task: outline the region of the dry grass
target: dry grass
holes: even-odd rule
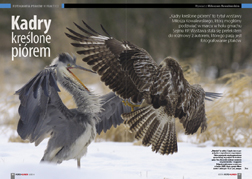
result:
[[[112,126],[110,130],[109,130],[105,133],[103,132],[99,135],[96,136],[96,141],[107,141],[124,142],[131,142],[135,140],[134,138],[134,134],[129,132],[124,124],[121,124],[121,125],[115,128]]]
[[[19,119],[18,110],[18,96],[13,96],[14,92],[10,91],[9,89],[3,88],[1,89],[2,93],[2,96],[0,104],[1,105],[0,110],[1,117],[0,118],[1,133],[8,134],[10,130],[12,131],[9,140],[10,142],[14,142],[18,141],[19,142],[23,142],[19,136],[18,137],[16,136],[14,131],[16,131],[18,120],[16,119]]]
[[[232,73],[224,76],[217,80],[217,82],[221,81],[225,81],[225,91],[222,98],[218,99],[215,103],[208,105],[207,106],[208,129],[202,134],[197,134],[199,142],[204,142],[208,140],[212,140],[215,144],[217,146],[248,147],[252,147],[252,114],[252,87],[251,83],[252,81],[252,77],[245,73]]]

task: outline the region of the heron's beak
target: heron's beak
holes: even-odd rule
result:
[[[89,90],[81,81],[74,73],[69,70],[75,68],[80,69],[86,71],[88,71],[94,73],[96,72],[93,71],[80,66],[76,65],[69,67],[67,67],[67,69],[74,77],[88,92]]]

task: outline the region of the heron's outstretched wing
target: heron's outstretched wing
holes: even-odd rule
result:
[[[43,139],[49,135],[53,135],[53,138],[59,138],[59,140],[57,139],[57,144],[55,143],[54,147],[59,147],[67,144],[71,146],[71,141],[70,128],[76,128],[71,132],[77,133],[81,133],[83,129],[82,129],[70,119],[74,116],[74,113],[65,106],[62,102],[58,94],[59,90],[60,91],[57,85],[57,79],[54,65],[46,68],[40,72],[26,84],[14,94],[18,95],[21,102],[19,109],[20,120],[19,121],[17,131],[22,139],[27,139],[31,142],[35,142],[35,145],[38,145]],[[76,137],[78,135],[71,135]]]
[[[121,118],[121,114],[123,113],[127,113],[131,112],[131,107],[127,106],[126,106],[122,103],[122,99],[113,92],[108,93],[108,94],[101,96],[102,110],[103,111],[98,114],[100,118],[101,119],[99,123],[96,124],[96,130],[99,135],[103,130],[106,134],[106,131],[112,127],[112,124],[115,128],[118,124],[119,125],[125,121]]]
[[[101,80],[111,89],[118,95],[122,98],[127,99],[131,98],[132,101],[136,103],[142,101],[144,93],[148,93],[153,82],[158,66],[153,60],[151,56],[144,50],[129,42],[125,41],[121,42],[112,37],[105,36],[100,34],[96,32],[92,29],[84,22],[83,22],[85,26],[88,30],[85,29],[76,24],[75,24],[86,36],[80,34],[70,29],[68,29],[72,35],[66,33],[67,36],[78,43],[72,43],[73,46],[83,48],[76,53],[84,55],[83,61],[87,62],[92,68],[95,71],[101,76]]]

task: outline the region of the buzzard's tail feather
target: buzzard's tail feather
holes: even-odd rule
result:
[[[155,139],[156,141],[156,137],[155,132],[156,132],[158,127],[160,123],[158,120],[157,121],[155,117],[154,119],[150,125],[150,126],[145,134],[143,138],[142,143],[144,146],[148,146],[152,144],[155,144],[156,143]]]
[[[155,118],[155,114],[152,114],[145,122],[144,121],[142,125],[138,130],[137,132],[136,130],[136,133],[135,138],[139,140],[143,138],[149,128],[152,124]]]
[[[129,125],[131,132],[136,132],[135,138],[139,140],[143,138],[142,143],[144,146],[148,146],[152,145],[152,151],[158,152],[162,154],[171,154],[177,151],[177,143],[175,127],[175,119],[172,117],[167,115],[164,111],[165,107],[161,107],[155,110],[151,105],[144,107],[130,113],[126,113],[122,114],[122,118],[125,120],[125,124]]]
[[[149,119],[151,113],[149,113],[148,109],[144,108],[140,109],[142,110],[136,110],[135,112],[129,113],[128,118],[130,118],[130,120],[126,121],[126,125],[127,123],[130,127],[130,132],[137,132],[139,129],[143,124],[144,123],[146,123],[146,120]],[[141,120],[138,119],[143,119]],[[149,123],[148,121],[147,123]]]

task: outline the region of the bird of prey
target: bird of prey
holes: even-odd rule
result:
[[[100,134],[102,130],[105,132],[113,125],[115,127],[123,122],[123,120],[120,116],[121,113],[126,112],[130,112],[131,108],[122,104],[122,99],[117,96],[112,92],[100,97],[92,93],[73,73],[70,69],[75,68],[90,71],[80,66],[76,65],[76,59],[71,57],[68,53],[63,53],[58,56],[50,65],[41,71],[19,90],[15,94],[19,95],[20,102],[19,111],[20,119],[18,123],[17,131],[22,139],[27,139],[31,142],[35,142],[36,147],[45,138],[50,136],[48,144],[41,161],[55,163],[60,163],[64,160],[77,159],[77,164],[80,168],[80,158],[86,154],[88,146],[95,137],[96,133]],[[77,108],[69,109],[64,105],[58,93],[60,90],[57,84],[58,83],[72,95],[76,104]]]
[[[78,29],[83,33],[81,34],[71,29],[67,28],[70,33],[66,33],[67,37],[75,41],[70,44],[80,49],[76,52],[83,56],[83,61],[89,65],[101,76],[101,80],[106,85],[120,97],[124,99],[129,99],[134,103],[142,102],[139,109],[128,113],[124,113],[121,115],[125,122],[129,127],[130,131],[135,132],[135,139],[142,139],[143,146],[152,146],[152,150],[164,154],[172,154],[178,150],[177,145],[177,141],[175,127],[175,118],[179,118],[179,120],[183,125],[186,134],[194,134],[201,126],[201,132],[205,131],[207,127],[204,99],[211,100],[221,95],[217,93],[205,92],[203,88],[197,84],[191,86],[184,77],[183,72],[178,62],[174,59],[170,57],[165,58],[159,65],[155,62],[148,52],[128,41],[120,41],[109,35],[103,27],[101,26],[106,35],[102,35],[94,30],[83,21],[85,28],[74,23]]]

